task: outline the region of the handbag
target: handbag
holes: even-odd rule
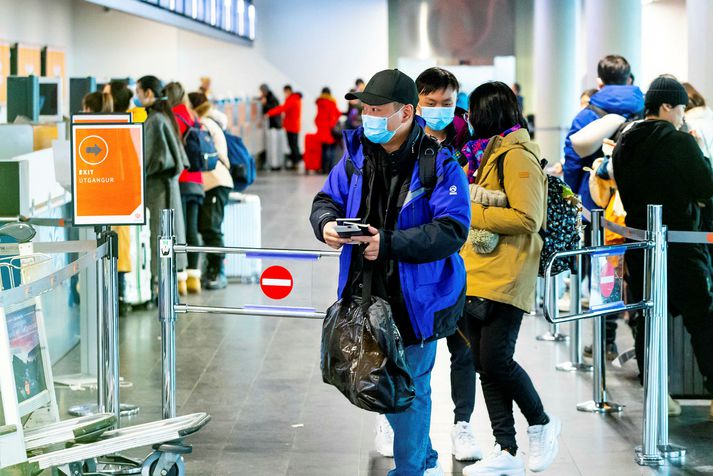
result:
[[[347,295],[330,306],[323,324],[321,344],[321,366],[323,381],[335,387],[354,405],[365,410],[381,413],[398,413],[407,410],[415,398],[415,388],[405,354],[402,339],[394,321],[389,303],[383,299],[371,295],[373,264],[366,262],[364,268],[362,296]]]

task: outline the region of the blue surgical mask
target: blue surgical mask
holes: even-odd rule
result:
[[[138,96],[134,96],[133,99],[133,103],[135,106],[140,108],[144,106],[143,105],[140,100]]]
[[[388,131],[388,120],[395,115],[400,113],[403,107],[390,116],[385,117],[366,115],[362,115],[364,134],[370,141],[376,144],[384,144],[389,142],[394,136],[402,124],[398,128],[393,131]]]
[[[450,124],[451,124],[454,118],[455,106],[450,107],[421,107],[421,115],[430,129],[436,131],[440,131],[446,128]]]
[[[469,121],[467,121],[467,124],[470,136],[473,137],[475,134],[475,132],[473,127]]]

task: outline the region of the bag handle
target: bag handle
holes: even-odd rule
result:
[[[371,304],[372,291],[373,264],[371,261],[364,259],[363,271],[362,288],[362,304],[361,304],[363,313],[366,315]]]

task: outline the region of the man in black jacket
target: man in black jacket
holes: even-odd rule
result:
[[[678,130],[684,122],[684,110],[688,97],[684,87],[672,76],[660,76],[652,82],[645,99],[646,120],[636,124],[622,136],[613,154],[614,174],[623,205],[626,211],[626,226],[642,229],[647,227],[647,204],[662,204],[663,222],[669,230],[700,231],[700,203],[713,197],[713,173],[708,161],[702,154],[693,136]],[[669,309],[673,315],[682,314],[685,326],[691,335],[693,349],[708,390],[713,393],[713,297],[711,290],[713,279],[710,256],[705,244],[673,244],[668,245],[668,291]],[[635,302],[643,300],[643,251],[629,251],[626,258],[629,274],[628,282]],[[638,319],[636,337],[636,350],[639,369],[643,376],[644,352],[644,319]]]
[[[416,393],[413,403],[404,413],[385,415],[394,431],[393,450],[396,467],[390,476],[419,475],[437,476],[443,474],[429,439],[431,406],[430,391],[430,374],[435,362],[436,340],[453,333],[464,304],[465,268],[458,252],[466,239],[470,222],[470,203],[465,175],[446,149],[439,150],[437,143],[424,135],[421,120],[414,117],[418,96],[413,80],[399,70],[386,70],[376,74],[362,91],[347,94],[346,99],[360,99],[363,104],[363,127],[345,133],[345,155],[331,172],[324,187],[314,200],[310,219],[317,238],[336,249],[346,245],[340,260],[339,297],[343,299],[362,294],[365,273],[372,274],[372,295],[383,298],[389,303],[403,342]],[[337,218],[358,218],[367,225],[370,236],[340,237],[335,230]]]

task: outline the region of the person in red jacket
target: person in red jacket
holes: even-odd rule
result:
[[[195,171],[184,170],[179,177],[179,184],[185,217],[186,239],[188,245],[200,246],[198,223],[199,212],[205,195],[203,184],[202,171]],[[172,109],[178,126],[180,137],[183,138],[190,127],[200,124],[198,117],[190,108],[185,91],[181,84],[177,82],[173,82],[166,85],[165,89],[168,102]],[[188,253],[188,261],[186,291],[190,293],[201,293],[201,286],[200,255],[196,253]]]
[[[270,117],[280,114],[284,114],[283,123],[283,127],[286,131],[290,150],[290,158],[286,168],[294,168],[301,159],[301,155],[299,149],[298,138],[301,127],[301,114],[302,104],[301,106],[302,95],[293,91],[289,84],[284,87],[285,100],[284,104],[271,109],[267,112],[267,116]]]
[[[328,173],[334,165],[335,159],[336,140],[334,136],[335,128],[339,121],[341,114],[336,102],[336,99],[332,96],[329,88],[326,87],[322,89],[322,95],[316,100],[317,110],[317,114],[315,118],[315,124],[317,128],[317,138],[322,144],[322,169],[324,173]]]

